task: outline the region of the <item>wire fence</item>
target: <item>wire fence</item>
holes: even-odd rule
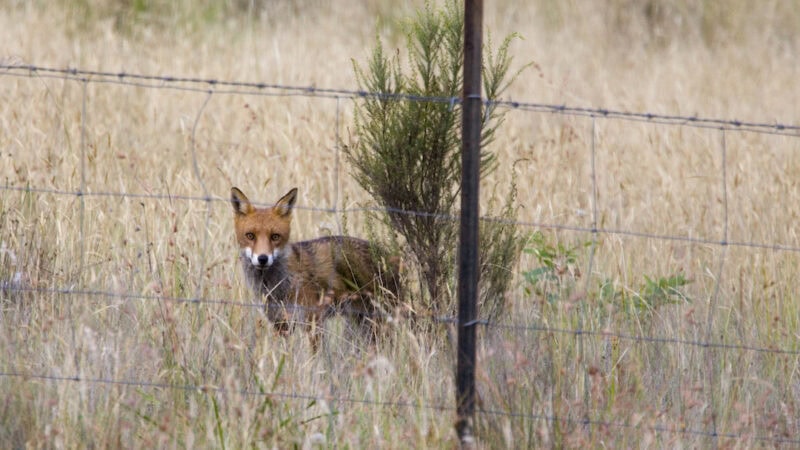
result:
[[[274,392],[247,390],[232,390],[222,387],[207,385],[181,385],[153,382],[145,380],[125,380],[52,375],[8,372],[0,372],[0,376],[62,383],[83,383],[131,386],[153,389],[164,389],[195,392],[229,394],[233,393],[248,397],[267,397],[292,401],[327,401],[374,406],[380,413],[382,408],[398,408],[421,409],[455,413],[455,406],[429,404],[416,402],[382,401],[341,397],[337,398],[291,392]],[[586,419],[582,420],[535,414],[508,413],[508,411],[479,409],[479,414],[512,417],[523,417],[529,419],[568,424],[599,426],[624,430],[638,427],[629,423]],[[793,438],[766,436],[746,436],[734,433],[718,433],[682,428],[656,425],[651,427],[652,431],[660,433],[693,435],[718,438],[739,439],[746,437],[755,441],[779,444],[795,444],[799,441]]]
[[[591,274],[599,235],[603,235],[714,246],[720,249],[714,274],[715,284],[710,295],[703,339],[693,340],[673,337],[589,329],[579,320],[575,328],[563,328],[527,323],[511,323],[482,319],[475,321],[488,332],[535,333],[570,336],[580,341],[580,358],[585,356],[584,339],[596,338],[629,341],[633,343],[698,348],[707,353],[708,402],[713,405],[719,378],[718,352],[733,351],[800,358],[800,343],[783,348],[746,343],[734,344],[715,337],[713,333],[728,250],[733,247],[781,252],[800,253],[800,247],[783,243],[746,241],[731,239],[729,228],[727,161],[727,141],[730,133],[750,133],[800,138],[800,126],[792,124],[741,121],[677,115],[670,115],[512,101],[484,101],[485,108],[502,108],[512,111],[531,112],[587,118],[592,121],[592,137],[590,146],[592,191],[591,226],[519,221],[513,223],[523,227],[575,232],[592,236],[586,273]],[[80,200],[80,269],[86,266],[83,234],[87,220],[84,199],[91,197],[115,199],[147,199],[194,202],[206,204],[206,227],[211,216],[211,203],[230,201],[211,194],[201,174],[195,152],[195,140],[198,123],[210,98],[216,95],[327,98],[336,100],[337,177],[339,158],[340,100],[374,97],[406,101],[460,104],[460,98],[423,97],[349,90],[197,78],[52,68],[27,65],[0,65],[0,78],[46,78],[78,83],[82,87],[80,181],[79,189],[65,189],[5,183],[0,191],[73,197]],[[597,206],[597,189],[595,123],[600,120],[645,123],[670,126],[708,129],[719,133],[719,156],[721,160],[722,230],[721,235],[703,237],[663,234],[601,226]],[[203,194],[195,196],[121,191],[92,191],[87,188],[86,171],[86,128],[88,95],[86,89],[89,84],[112,84],[128,87],[175,90],[206,96],[195,117],[191,131],[192,169]],[[800,445],[800,438],[777,434],[728,433],[719,431],[713,410],[703,430],[657,424],[635,425],[628,422],[538,414],[478,407],[479,414],[600,428],[624,429],[645,426],[655,433],[699,436],[712,439],[751,440],[773,444]],[[191,304],[195,306],[219,305],[255,309],[264,309],[264,303],[223,298],[204,298],[200,281],[195,295],[185,297],[118,292],[102,287],[68,286],[40,287],[28,286],[8,280],[0,280],[0,292],[59,295]],[[19,368],[9,368],[0,372],[0,378],[15,378],[60,383],[78,383],[135,386],[145,388],[231,393],[229,389],[217,386],[175,384],[132,379],[94,378],[76,374],[37,373]],[[331,397],[291,392],[269,392],[243,389],[234,392],[243,396],[265,396],[290,400],[331,400],[344,403],[369,404],[380,410],[385,407],[455,412],[455,404],[429,404],[422,402],[386,402],[348,397]],[[307,205],[296,208],[339,215],[344,214],[381,211],[371,207],[339,207],[337,198],[330,207]],[[436,324],[457,324],[458,318],[445,315],[429,315],[416,318]],[[417,211],[393,211],[411,215],[426,215]],[[206,255],[208,243],[204,239],[201,252]],[[443,220],[458,220],[458,217],[442,216]],[[484,216],[483,221],[501,220]]]

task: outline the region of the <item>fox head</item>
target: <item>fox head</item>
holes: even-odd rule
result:
[[[231,202],[234,212],[234,227],[236,236],[240,249],[242,259],[249,261],[254,267],[265,269],[273,265],[286,249],[289,241],[291,216],[297,195],[297,188],[292,189],[276,202],[274,206],[266,208],[258,208],[252,205],[243,192],[234,186],[231,190]]]

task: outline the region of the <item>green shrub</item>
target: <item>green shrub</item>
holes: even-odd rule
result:
[[[359,88],[369,94],[357,103],[355,113],[355,142],[345,150],[355,179],[386,212],[381,218],[403,239],[416,264],[421,285],[423,306],[439,313],[452,309],[452,283],[458,234],[459,187],[461,174],[461,103],[455,100],[461,95],[463,80],[463,14],[459,2],[451,1],[442,10],[434,11],[429,4],[405,25],[407,66],[402,65],[400,53],[388,57],[379,39],[365,69],[354,63]],[[498,268],[493,264],[511,264],[519,253],[520,239],[513,223],[517,212],[514,192],[508,195],[498,221],[483,221],[482,234],[496,239],[482,239],[482,251],[483,302],[494,305],[501,301],[502,293],[511,277],[510,267]],[[495,53],[488,51],[483,64],[484,95],[489,101],[497,99],[516,76],[509,74],[511,59],[507,49],[514,36],[510,34]],[[496,157],[487,148],[502,121],[503,113],[490,106],[484,106],[481,130],[481,177],[498,167]]]

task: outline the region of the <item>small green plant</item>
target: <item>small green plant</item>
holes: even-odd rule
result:
[[[524,291],[527,296],[536,295],[545,298],[550,304],[554,303],[564,295],[569,296],[574,289],[576,280],[581,274],[578,266],[579,250],[590,246],[592,242],[586,242],[569,246],[560,242],[556,244],[550,243],[542,232],[538,231],[530,235],[522,251],[533,256],[537,263],[538,267],[522,272],[525,283]]]
[[[589,241],[572,245],[566,245],[560,242],[555,244],[551,243],[542,232],[538,231],[529,236],[522,251],[526,254],[532,255],[536,262],[536,267],[522,272],[524,282],[523,289],[526,296],[535,295],[546,300],[552,305],[560,299],[569,298],[577,287],[577,281],[581,276],[579,261],[582,250],[592,245]],[[631,289],[616,287],[614,281],[606,278],[599,285],[597,291],[587,293],[589,297],[599,298],[599,313],[603,314],[612,309],[640,317],[650,317],[654,311],[662,306],[692,301],[682,289],[691,282],[682,272],[673,275],[652,278],[644,274],[644,282],[637,288]]]
[[[679,273],[671,276],[652,279],[644,274],[645,281],[638,294],[633,297],[636,299],[637,308],[651,311],[663,306],[671,304],[677,304],[685,302],[689,302],[692,300],[681,290],[684,286],[688,285],[691,281],[685,277],[683,273]]]
[[[606,313],[611,310],[621,312],[629,318],[650,319],[655,311],[664,306],[691,302],[691,297],[684,292],[684,287],[691,283],[690,279],[686,278],[682,272],[673,275],[654,278],[644,275],[644,282],[638,288],[630,289],[615,287],[613,282],[607,278],[599,285],[598,306]]]

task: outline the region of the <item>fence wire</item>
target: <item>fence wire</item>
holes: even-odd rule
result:
[[[290,96],[339,98],[362,98],[369,97],[395,100],[455,104],[461,104],[460,97],[435,97],[357,90],[337,89],[253,82],[222,80],[207,78],[149,75],[114,72],[85,70],[73,68],[57,68],[27,65],[0,64],[0,75],[30,78],[51,78],[96,83],[107,83],[158,89],[169,89],[220,94],[243,95]],[[744,131],[765,134],[800,136],[800,125],[732,120],[680,115],[672,115],[644,112],[633,112],[608,109],[505,100],[487,101],[485,105],[536,112],[644,122],[689,127]]]
[[[479,219],[484,222],[516,224],[521,227],[536,229],[545,229],[581,233],[611,235],[649,240],[682,242],[689,244],[697,244],[734,247],[796,253],[800,253],[800,246],[775,243],[687,236],[654,233],[620,228],[572,225],[557,223],[507,219],[484,216]],[[195,196],[189,195],[132,193],[105,191],[91,192],[73,191],[27,186],[23,187],[5,184],[0,186],[0,190],[74,197],[76,198],[91,197],[131,198],[136,199],[193,201],[206,203],[213,202],[228,204],[230,199],[217,196]],[[349,214],[389,212],[416,216],[435,217],[442,220],[459,221],[458,216],[375,206],[363,206],[341,207],[332,206],[324,207],[296,204],[293,209],[320,213]],[[272,206],[272,203],[252,201],[253,206],[265,207]]]
[[[455,405],[431,404],[420,402],[392,401],[378,401],[373,399],[346,397],[337,397],[275,391],[239,389],[233,389],[207,384],[202,385],[162,383],[143,380],[98,378],[62,375],[27,373],[23,371],[1,371],[0,377],[17,378],[28,380],[39,380],[60,383],[85,383],[105,385],[119,385],[153,389],[161,389],[205,393],[232,394],[248,397],[261,397],[278,398],[290,401],[314,401],[337,402],[348,404],[373,406],[381,412],[393,413],[395,408],[419,409],[455,413]],[[644,428],[656,433],[693,435],[714,438],[740,439],[745,438],[759,442],[766,442],[780,444],[800,444],[800,439],[791,437],[750,435],[731,433],[720,433],[681,427],[681,428],[659,425],[643,425],[591,419],[578,419],[539,414],[531,414],[490,409],[485,409],[478,407],[476,412],[485,415],[509,417],[577,425],[587,425],[617,429],[625,429]]]
[[[635,343],[697,347],[706,353],[708,385],[705,394],[709,400],[704,429],[678,428],[656,423],[648,425],[598,420],[589,417],[575,418],[478,408],[478,414],[578,425],[589,429],[596,427],[619,429],[644,428],[656,433],[691,435],[707,438],[716,448],[719,438],[795,445],[800,444],[800,439],[775,435],[757,435],[720,432],[717,422],[720,411],[715,411],[718,380],[718,354],[723,351],[740,351],[800,357],[800,350],[715,341],[713,332],[728,249],[732,247],[799,253],[800,247],[775,243],[730,240],[729,230],[726,133],[741,132],[796,137],[800,137],[800,126],[792,124],[757,122],[615,110],[514,101],[485,101],[485,106],[532,112],[591,118],[591,225],[587,227],[526,221],[513,221],[517,226],[587,233],[592,236],[586,271],[586,288],[588,292],[599,234],[710,245],[721,247],[706,321],[705,339],[695,340],[585,329],[581,313],[575,329],[516,323],[497,323],[488,319],[475,320],[486,329],[516,333],[539,333],[569,335],[578,340],[579,356],[584,373],[584,392],[588,394],[590,382],[584,352],[584,338],[617,339]],[[297,209],[337,214],[337,229],[341,232],[343,226],[338,220],[339,214],[388,211],[378,207],[341,207],[339,177],[341,143],[340,100],[373,97],[390,100],[457,104],[460,98],[425,97],[399,94],[188,77],[163,76],[25,65],[0,65],[0,77],[47,78],[78,82],[82,87],[82,99],[80,133],[80,186],[78,190],[26,186],[2,185],[0,191],[72,196],[79,199],[80,269],[85,268],[84,226],[86,197],[169,200],[202,202],[206,205],[205,226],[209,227],[212,202],[228,202],[227,198],[216,197],[211,194],[201,174],[195,148],[196,129],[206,107],[217,95],[239,95],[320,97],[336,99],[334,196],[329,206],[298,205]],[[712,129],[719,131],[723,214],[722,232],[720,236],[697,237],[660,234],[599,226],[598,215],[595,137],[597,120],[629,121],[683,127]],[[89,84],[115,84],[124,86],[187,91],[206,95],[194,119],[190,144],[193,172],[202,190],[201,196],[123,192],[89,192],[86,179],[87,88]],[[0,378],[17,378],[58,383],[80,383],[133,386],[142,388],[234,394],[245,396],[262,396],[294,400],[311,400],[371,405],[378,409],[405,408],[455,412],[455,405],[418,402],[379,401],[335,395],[332,390],[329,396],[257,390],[232,390],[217,386],[161,383],[148,380],[97,378],[83,376],[77,351],[72,376],[37,373],[22,368],[0,371]],[[200,307],[210,305],[257,309],[266,307],[262,301],[240,301],[224,298],[202,298],[203,267],[198,268],[198,285],[194,297],[136,294],[93,288],[81,278],[77,286],[33,287],[10,281],[0,281],[0,293],[66,295],[74,297],[102,297],[113,300],[184,303]],[[413,319],[434,324],[457,324],[455,316],[419,315]],[[70,319],[72,345],[77,347],[76,324]],[[202,261],[206,257],[208,233],[203,234]],[[410,215],[432,215],[416,211],[389,210]],[[336,311],[343,314],[356,314],[346,307]],[[588,397],[584,397],[585,410],[591,414]],[[444,220],[459,220],[454,216],[436,216]],[[483,221],[505,221],[497,218],[482,217]],[[70,301],[66,311],[72,319],[72,310]]]
[[[618,339],[635,343],[650,344],[665,344],[727,350],[745,351],[768,354],[795,356],[800,357],[800,349],[766,347],[742,344],[734,344],[710,340],[693,340],[674,338],[663,336],[639,335],[603,330],[594,330],[577,328],[573,329],[528,324],[500,323],[487,319],[478,319],[473,322],[489,330],[507,331],[522,334],[530,332],[536,333],[568,335],[579,338],[583,336]],[[139,294],[96,289],[85,289],[65,287],[29,287],[7,282],[0,289],[9,294],[34,294],[63,295],[79,297],[104,297],[110,300],[129,300],[149,302],[161,302],[201,306],[223,306],[261,310],[268,306],[283,307],[283,303],[273,303],[257,301],[239,301],[225,298],[185,297]],[[459,321],[456,316],[446,315],[418,314],[408,318],[422,325],[429,324],[455,324]],[[367,313],[346,307],[339,307],[334,309],[337,314],[356,315],[376,319],[393,319],[390,313]],[[292,305],[292,309],[301,312],[318,312],[319,308]]]

